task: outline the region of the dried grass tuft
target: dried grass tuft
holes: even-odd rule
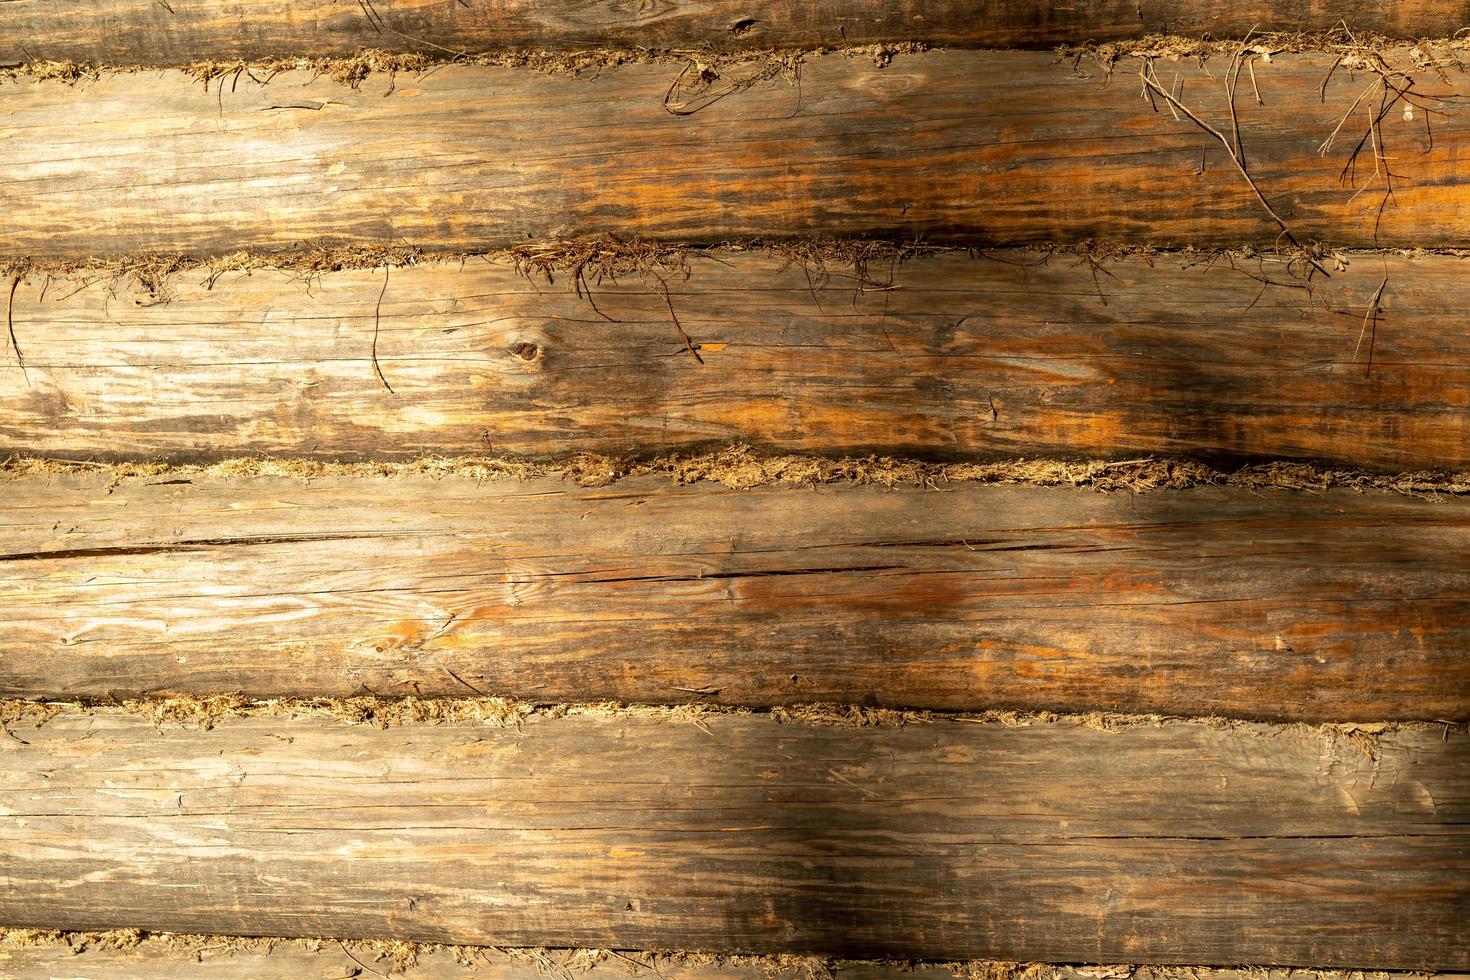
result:
[[[309,283],[325,274],[338,271],[410,266],[421,262],[427,254],[420,248],[403,244],[337,244],[321,241],[285,251],[241,250],[217,256],[189,256],[176,253],[147,252],[111,258],[69,259],[43,259],[23,258],[0,261],[0,276],[26,281],[68,279],[74,291],[104,282],[115,296],[118,290],[136,285],[155,303],[167,303],[172,297],[171,283],[179,276],[198,273],[201,284],[211,286],[226,273],[280,272]]]
[[[1190,722],[1216,728],[1229,729],[1241,724],[1237,720],[1217,717],[1195,717],[1169,716],[1153,713],[1133,713],[1098,711],[1074,713],[1062,713],[1047,711],[1021,711],[1002,709],[992,709],[979,712],[967,712],[957,716],[959,720],[973,723],[996,724],[1009,728],[1023,728],[1062,723],[1104,732],[1116,732],[1139,727],[1159,727],[1168,722]]]
[[[538,710],[536,705],[507,698],[485,696],[472,698],[430,699],[414,697],[388,698],[366,697],[251,700],[237,694],[199,696],[162,691],[154,696],[118,701],[106,707],[144,717],[160,729],[172,727],[208,731],[224,719],[250,717],[326,718],[357,725],[367,725],[383,729],[414,724],[474,723],[494,727],[515,727]],[[4,702],[0,702],[0,718],[4,718]]]
[[[87,931],[69,932],[57,930],[18,928],[0,928],[0,948],[28,948],[66,946],[74,953],[80,953],[90,950],[128,950],[140,945],[150,936],[142,930],[130,928],[101,931]]]
[[[921,54],[932,49],[930,45],[923,42],[906,41],[878,43],[841,49],[842,53],[849,57],[867,57],[879,68],[887,67],[897,55]]]
[[[949,972],[959,980],[1053,980],[1061,971],[1048,964],[982,960],[948,963]]]
[[[94,79],[100,76],[103,69],[88,63],[65,60],[54,60],[32,59],[17,65],[7,66],[0,70],[0,77],[16,80],[23,78],[39,81],[58,81],[73,84],[84,79]]]
[[[898,728],[913,723],[920,724],[932,721],[937,717],[933,712],[826,703],[809,703],[772,707],[770,714],[775,721],[784,724],[798,724],[807,726],[852,728],[867,727]]]
[[[0,699],[0,730],[7,730],[11,726],[27,723],[38,729],[68,707],[66,703],[43,702],[18,699]]]

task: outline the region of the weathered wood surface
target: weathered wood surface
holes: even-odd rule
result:
[[[191,459],[255,452],[344,458],[485,451],[643,453],[744,442],[783,451],[959,458],[1050,455],[1124,458],[1149,453],[1235,458],[1322,460],[1389,470],[1470,466],[1470,335],[1464,328],[1467,265],[1461,258],[1357,255],[1311,296],[1289,285],[1262,289],[1261,278],[1293,283],[1278,260],[1196,262],[1172,256],[1109,262],[1097,273],[1075,256],[1003,251],[984,258],[953,253],[870,267],[867,276],[895,289],[862,289],[850,270],[829,266],[828,277],[758,251],[694,257],[690,277],[646,278],[589,284],[593,300],[578,299],[567,276],[552,285],[482,261],[330,274],[304,282],[280,273],[227,274],[209,286],[203,271],[174,276],[165,301],[129,283],[29,280],[15,291],[12,320],[27,369],[7,349],[0,371],[0,453]],[[1364,314],[1386,276],[1376,334],[1361,341]],[[696,363],[669,316],[670,304],[704,360]]]
[[[691,115],[672,115],[664,103],[681,72],[673,65],[631,65],[573,78],[516,69],[450,66],[417,78],[374,76],[357,89],[290,71],[263,85],[228,77],[207,88],[176,71],[111,75],[77,85],[23,80],[5,91],[0,163],[0,207],[8,217],[3,255],[67,256],[159,250],[201,253],[292,246],[306,240],[409,241],[455,250],[599,233],[708,242],[747,236],[900,235],[972,242],[1100,239],[1160,244],[1274,244],[1280,235],[1220,147],[1188,122],[1149,107],[1126,63],[1110,84],[1097,70],[1085,78],[1047,53],[946,51],[901,57],[883,69],[864,58],[836,54],[808,59],[796,81],[774,80],[716,99],[741,73],[731,68],[710,93],[672,100]],[[1242,139],[1255,179],[1303,241],[1416,246],[1465,245],[1470,184],[1461,178],[1468,117],[1454,112],[1435,120],[1431,146],[1421,112],[1411,120],[1394,111],[1381,123],[1380,148],[1394,159],[1396,199],[1376,222],[1383,180],[1359,194],[1372,171],[1371,154],[1351,187],[1338,178],[1358,134],[1351,120],[1325,155],[1318,148],[1374,80],[1339,69],[1318,94],[1333,57],[1285,54],[1254,68],[1264,107],[1238,99]],[[1229,128],[1219,63],[1209,75],[1192,65],[1161,68],[1162,84],[1187,79],[1186,100],[1202,117]],[[1460,73],[1422,72],[1415,92],[1449,93]],[[1385,56],[1407,67],[1411,56],[1399,48]]]
[[[1408,38],[1449,36],[1470,21],[1470,9],[1462,2],[1407,0],[1387,5],[1366,0],[1340,0],[1328,6],[1315,0],[1173,2],[1169,0],[1108,0],[1078,4],[984,0],[815,0],[800,4],[771,0],[703,0],[697,3],[639,0],[524,0],[490,3],[443,3],[436,0],[376,0],[368,7],[330,0],[196,0],[165,5],[153,0],[10,0],[0,5],[0,62],[37,58],[113,64],[175,65],[203,59],[262,58],[289,55],[352,55],[363,47],[438,54],[523,48],[565,50],[594,45],[729,50],[754,47],[815,47],[912,40],[957,47],[1047,47],[1066,42],[1118,40],[1156,32],[1226,38],[1252,30],[1326,30],[1346,22],[1352,29]]]
[[[1307,963],[1324,966],[1463,969],[1470,964],[1470,808],[1470,735],[1436,730],[1385,733],[1375,762],[1347,742],[1295,729],[1222,731],[1192,722],[1106,733],[1060,723],[1024,729],[950,721],[899,729],[787,727],[763,716],[711,718],[707,728],[622,716],[528,720],[521,730],[452,725],[379,729],[324,720],[228,719],[210,732],[156,731],[147,720],[122,714],[66,712],[41,728],[17,727],[0,776],[0,916],[13,925],[388,938],[487,943],[802,952],[836,955],[1104,962]]]
[[[104,491],[105,476],[12,480],[0,500],[5,539],[0,567],[0,691],[8,695],[114,697],[159,691],[242,692],[254,697],[488,693],[537,700],[713,701],[758,706],[819,700],[958,710],[1003,707],[1343,720],[1470,718],[1470,502],[1339,492],[1318,495],[1211,488],[1134,496],[954,483],[941,491],[843,487],[728,490],[645,477],[587,490],[557,479],[481,483],[469,478],[176,479],[166,475]]]

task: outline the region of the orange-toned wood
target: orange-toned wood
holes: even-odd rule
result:
[[[1470,718],[1470,499],[1424,500],[1385,494],[1266,492],[1213,488],[1129,496],[1074,490],[949,484],[940,490],[782,486],[743,492],[643,476],[588,490],[559,480],[481,482],[468,477],[334,477],[307,481],[164,475],[112,487],[107,476],[13,479],[1,495],[0,695],[114,697],[173,690],[198,694],[242,692],[254,697],[489,693],[541,701],[609,699],[646,702],[710,701],[755,706],[821,701],[960,710],[991,707],[1342,720]]]
[[[921,257],[895,267],[875,261],[867,276],[892,289],[862,288],[849,269],[830,265],[826,276],[759,251],[692,257],[689,276],[648,277],[589,283],[591,299],[576,297],[569,277],[525,279],[502,260],[335,273],[304,281],[267,270],[205,282],[205,272],[178,274],[158,297],[132,284],[32,278],[15,292],[13,323],[27,366],[23,373],[10,350],[0,356],[0,451],[88,457],[214,457],[261,452],[342,458],[487,451],[641,453],[745,442],[776,449],[827,454],[889,453],[931,457],[1188,455],[1323,460],[1386,469],[1470,467],[1470,335],[1463,327],[1468,267],[1462,258],[1358,255],[1308,295],[1278,262],[1170,257],[1107,262],[1098,273],[1075,256],[1010,251]],[[1364,315],[1386,276],[1376,331],[1364,332]],[[670,317],[670,304],[704,361],[694,360]]]
[[[630,65],[572,78],[519,69],[448,66],[421,77],[375,75],[357,89],[290,71],[263,85],[229,76],[207,87],[173,70],[108,76],[76,85],[22,80],[5,90],[0,191],[7,226],[0,257],[117,254],[149,250],[220,253],[246,247],[288,248],[306,241],[412,242],[438,248],[467,249],[597,233],[710,242],[750,236],[897,235],[972,242],[1107,239],[1144,244],[1273,245],[1280,235],[1218,143],[1162,107],[1150,108],[1126,62],[1109,82],[1097,70],[1085,78],[1047,53],[946,51],[901,57],[882,69],[866,58],[837,54],[808,59],[796,80],[774,79],[714,101],[690,115],[672,115],[664,105],[679,66]],[[1355,186],[1338,179],[1356,139],[1357,112],[1325,155],[1318,148],[1375,80],[1339,69],[1318,94],[1332,57],[1284,54],[1253,67],[1264,106],[1243,91],[1238,105],[1243,143],[1255,180],[1301,240],[1345,245],[1444,246],[1465,244],[1470,187],[1461,174],[1470,115],[1436,117],[1431,147],[1423,114],[1390,113],[1377,137],[1397,172],[1396,197],[1377,222],[1384,180],[1362,190],[1373,169],[1371,152],[1361,159]],[[1184,99],[1205,119],[1228,128],[1221,62],[1205,71],[1191,63],[1160,67],[1163,84],[1185,83]],[[1426,96],[1453,91],[1459,75],[1420,71],[1415,90]],[[1408,68],[1410,53],[1398,48],[1385,55]],[[741,77],[733,68],[714,90]]]

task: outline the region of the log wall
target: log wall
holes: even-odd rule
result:
[[[914,961],[928,980],[1294,980],[1292,970],[1470,970],[1470,473],[1470,360],[1464,318],[1464,4],[1099,2],[522,0],[0,0],[0,531],[0,975],[125,977],[557,975],[617,965],[662,980],[770,975],[887,977]],[[715,480],[686,454],[744,444],[712,457],[762,477]]]

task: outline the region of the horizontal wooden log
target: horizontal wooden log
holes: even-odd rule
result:
[[[595,490],[554,479],[488,482],[462,477],[243,479],[163,475],[105,490],[106,476],[14,479],[0,498],[5,541],[0,563],[0,692],[14,696],[122,697],[141,692],[244,693],[252,697],[491,693],[534,700],[710,701],[755,706],[821,701],[960,710],[1000,707],[1340,720],[1470,718],[1470,499],[1423,500],[1384,494],[1300,494],[1212,488],[1129,496],[1070,490],[950,484],[944,491],[866,487],[721,489],[640,476]]]
[[[1275,259],[1125,258],[1095,270],[1079,257],[1017,251],[982,257],[951,253],[869,266],[873,289],[836,264],[822,272],[765,252],[716,252],[690,258],[690,276],[628,274],[620,282],[590,281],[591,299],[575,296],[570,275],[522,277],[504,260],[334,273],[305,281],[266,270],[208,280],[205,271],[178,274],[160,291],[102,280],[28,280],[14,292],[10,320],[25,360],[0,366],[0,453],[193,459],[252,452],[348,458],[496,451],[545,455],[683,450],[742,442],[784,451],[848,454],[880,453],[954,459],[1036,455],[1114,457],[1156,453],[1228,458],[1321,460],[1386,469],[1470,467],[1465,425],[1470,351],[1462,314],[1470,298],[1460,257],[1359,255],[1308,294]],[[1375,294],[1381,309],[1370,337],[1363,330]],[[685,348],[681,327],[698,347],[700,362]]]
[[[1374,758],[1311,731],[1234,729],[1182,722],[1110,733],[1060,723],[1020,729],[952,721],[902,728],[839,729],[781,725],[766,716],[711,718],[706,728],[623,716],[528,719],[520,730],[456,724],[379,729],[319,719],[227,720],[211,731],[159,731],[137,715],[65,712],[40,728],[17,727],[0,770],[0,915],[18,926],[392,938],[492,944],[694,948],[850,956],[1171,963],[1311,963],[1325,966],[1460,969],[1470,965],[1465,905],[1470,899],[1470,735],[1439,730],[1384,733]]]
[[[581,950],[509,950],[469,947],[414,950],[409,961],[398,944],[291,940],[241,942],[227,937],[153,937],[119,948],[89,941],[84,934],[25,940],[35,945],[0,945],[0,969],[9,980],[52,980],[61,974],[72,980],[344,980],[374,976],[374,971],[403,980],[537,980],[551,976],[606,980],[814,980],[972,980],[1024,975],[1040,980],[1096,980],[1110,978],[1140,980],[1306,980],[1298,970],[1265,968],[1235,969],[1142,966],[1044,967],[975,961],[943,963],[836,961],[792,956],[764,957]],[[1354,980],[1343,971],[1312,970],[1322,980]],[[1441,973],[1438,980],[1470,980],[1470,975]],[[1377,980],[1414,980],[1388,973]]]
[[[1082,74],[1046,53],[945,51],[903,57],[886,67],[841,54],[809,58],[796,79],[773,79],[741,91],[737,67],[699,94],[683,92],[691,73],[666,64],[629,65],[572,78],[519,69],[451,65],[419,77],[378,75],[355,89],[301,72],[285,72],[264,85],[228,75],[207,87],[177,71],[107,75],[84,84],[22,81],[5,92],[4,140],[0,140],[0,207],[7,216],[4,256],[71,256],[160,250],[199,253],[292,246],[308,240],[415,242],[450,249],[492,247],[548,238],[602,234],[696,241],[823,234],[924,236],[930,240],[1040,241],[1094,238],[1157,244],[1275,244],[1281,235],[1219,144],[1183,117],[1144,101],[1126,60],[1111,83],[1098,71]],[[1369,185],[1373,156],[1360,157],[1354,183],[1339,178],[1360,136],[1353,107],[1378,80],[1332,68],[1335,55],[1282,55],[1253,67],[1263,104],[1237,99],[1241,138],[1255,181],[1302,241],[1394,246],[1463,245],[1470,191],[1459,166],[1469,130],[1463,113],[1435,118],[1432,141],[1423,114],[1390,112],[1372,138],[1395,163],[1394,201],[1384,203],[1385,178]],[[1200,118],[1230,128],[1220,66],[1162,68],[1161,80],[1187,79],[1186,102]],[[1460,72],[1417,77],[1416,99],[1449,94]],[[1395,48],[1383,56],[1413,72],[1410,52]],[[1347,114],[1335,143],[1319,151]]]
[[[1385,5],[1365,0],[1340,0],[1329,8],[1313,0],[1172,3],[1165,0],[1108,0],[1079,4],[961,0],[816,0],[798,5],[771,0],[706,0],[696,3],[567,0],[445,4],[429,0],[377,0],[366,7],[323,0],[203,0],[165,5],[152,0],[99,0],[86,4],[54,0],[10,0],[0,7],[0,62],[35,58],[113,64],[175,65],[205,59],[262,58],[284,55],[347,56],[365,47],[438,54],[519,48],[566,50],[595,45],[731,50],[746,47],[813,47],[914,40],[957,47],[1047,47],[1067,42],[1119,40],[1156,32],[1231,38],[1252,30],[1328,30],[1344,23],[1353,29],[1409,38],[1450,36],[1464,24],[1464,8],[1431,0],[1411,0]]]

